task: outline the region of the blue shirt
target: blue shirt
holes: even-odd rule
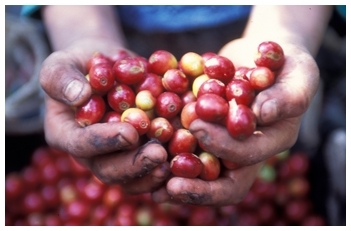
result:
[[[122,24],[126,26],[142,32],[180,32],[188,30],[212,27],[235,21],[242,18],[247,17],[251,10],[251,6],[194,6],[180,6],[119,6],[118,9]]]
[[[121,22],[125,26],[136,30],[142,32],[150,33],[155,32],[180,32],[195,29],[207,28],[225,24],[248,16],[251,10],[251,6],[247,5],[242,6],[220,5],[209,6],[195,5],[168,5],[164,6],[130,5],[117,6],[117,8]],[[22,9],[21,15],[29,15],[38,10],[40,6],[29,5],[25,5]]]

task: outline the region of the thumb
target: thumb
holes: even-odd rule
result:
[[[288,56],[287,55],[283,68],[276,73],[276,81],[273,86],[259,93],[256,97],[252,105],[252,108],[258,120],[258,124],[263,125],[270,124],[279,120],[294,117],[301,116],[308,108],[318,88],[319,76],[319,70],[312,56],[304,52],[298,52]]]
[[[64,103],[70,106],[78,106],[88,99],[92,93],[92,90],[89,83],[85,78],[84,74],[84,66],[74,59],[67,54],[62,52],[54,52],[43,62],[40,74],[40,83],[45,92],[52,98],[56,100]]]

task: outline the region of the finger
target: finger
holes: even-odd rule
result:
[[[167,178],[170,172],[169,162],[165,162],[157,166],[148,174],[146,176],[137,178],[125,184],[121,184],[125,192],[129,194],[138,194],[143,193],[150,192],[154,191],[162,186]]]
[[[145,145],[133,150],[113,153],[102,155],[87,159],[88,158],[80,159],[102,182],[109,184],[113,184],[117,183],[123,185],[132,192],[141,191],[147,189],[151,189],[159,185],[160,182],[165,178],[170,168],[166,165],[162,165],[167,159],[167,152],[160,144],[154,143],[146,143]],[[142,178],[149,174],[148,181],[141,183]],[[140,179],[140,180],[135,183],[129,183],[136,179]],[[152,171],[161,164],[161,166],[151,174]],[[136,184],[140,183],[139,186]]]
[[[158,190],[153,191],[151,195],[154,202],[157,203],[163,203],[170,202],[172,198],[171,197],[168,193],[165,184],[164,186],[157,189]]]
[[[258,123],[263,125],[272,123],[279,120],[298,116],[302,115],[308,108],[318,88],[319,74],[319,70],[311,56],[304,52],[296,52],[296,49],[292,55],[290,51],[287,56],[282,70],[276,73],[277,78],[273,86],[259,93],[256,97],[252,105],[252,108],[257,117]]]
[[[212,153],[218,157],[232,161],[240,165],[250,165],[255,164],[264,160],[291,147],[296,141],[298,133],[298,125],[301,119],[299,118],[293,118],[291,119],[283,120],[266,127],[257,127],[256,131],[250,136],[247,139],[239,141],[231,137],[226,128],[226,127],[211,123],[205,122],[199,119],[193,121],[189,128],[190,132],[194,135],[207,151]]]
[[[92,92],[91,88],[88,82],[85,78],[85,68],[83,63],[77,59],[67,53],[63,52],[54,52],[43,62],[42,67],[40,74],[40,82],[42,87],[47,94],[52,98],[56,100],[64,103],[71,106],[76,106],[80,105],[89,98]]]
[[[56,147],[69,153],[78,158],[90,158],[96,155],[108,153],[132,147],[139,141],[139,136],[135,128],[130,124],[121,122],[119,123],[99,123],[90,125],[82,128],[75,120],[73,110],[65,105],[50,98],[46,100],[47,111],[45,117],[45,134],[46,140],[51,147]]]
[[[213,205],[220,206],[236,204],[240,202],[244,197],[252,185],[257,175],[258,171],[264,163],[257,163],[259,164],[243,167],[232,171],[227,170],[224,175],[213,181],[204,181],[198,178],[192,179],[177,177],[170,179],[167,184],[167,192],[173,200],[179,200],[185,203],[200,205]]]
[[[265,125],[270,124],[281,119],[294,117],[302,115],[307,109],[311,102],[313,97],[317,91],[319,79],[319,70],[314,58],[310,55],[308,51],[298,47],[294,44],[285,43],[281,42],[280,45],[284,48],[285,60],[283,67],[275,74],[276,78],[275,82],[273,86],[259,93],[252,104],[252,108],[258,120],[258,124]],[[245,38],[235,40],[225,45],[218,53],[231,59],[236,67],[245,66],[251,68],[255,67],[254,56],[257,52],[257,46],[261,41],[256,38]]]

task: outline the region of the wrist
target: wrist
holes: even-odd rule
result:
[[[330,17],[332,10],[332,6],[255,6],[252,11],[246,28],[243,36],[248,38],[252,37],[260,41],[265,41],[269,40],[274,41],[280,44],[290,44],[304,49],[314,57],[317,53]]]
[[[120,27],[118,19],[112,6],[47,6],[42,9],[42,14],[47,33],[52,46],[53,50],[62,50],[70,46],[74,43],[77,45],[77,41],[82,41],[91,39],[97,41],[106,41],[110,44],[114,42],[116,46],[124,47],[126,43],[125,40],[122,29]],[[85,17],[81,17],[83,14]]]

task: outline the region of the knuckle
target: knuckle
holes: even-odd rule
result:
[[[109,175],[111,174],[107,174],[107,172],[102,169],[97,167],[97,165],[93,163],[91,169],[94,174],[99,180],[105,184],[111,184],[115,183],[115,182],[111,176]]]
[[[242,202],[244,199],[246,195],[246,193],[241,193],[239,194],[235,197],[233,197],[233,201],[231,201],[235,204],[238,204]]]
[[[116,183],[110,178],[105,175],[99,173],[95,173],[95,176],[103,183],[109,185]]]
[[[310,103],[310,100],[308,96],[302,92],[301,91],[299,98],[298,96],[296,101],[295,99],[294,105],[295,103],[295,108],[299,110],[296,110],[301,113],[301,114],[305,112],[308,108]]]
[[[50,69],[46,63],[48,61],[44,61],[42,67],[40,71],[39,78],[39,82],[42,88],[46,91],[48,91],[48,88],[50,84],[49,85],[50,81]]]
[[[74,139],[69,139],[63,147],[65,147],[67,152],[71,154],[73,156],[77,158],[86,158],[84,147],[81,145]]]

